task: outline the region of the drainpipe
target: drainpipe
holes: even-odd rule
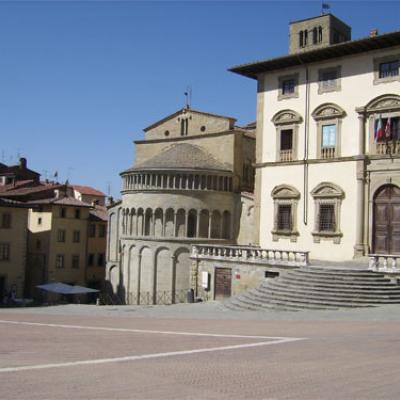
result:
[[[309,70],[303,62],[299,54],[298,59],[300,63],[304,66],[305,70],[305,76],[306,94],[305,98],[304,125],[304,151],[303,162],[304,160],[303,169],[303,221],[304,225],[308,225],[308,159],[309,137],[309,120],[310,98]]]

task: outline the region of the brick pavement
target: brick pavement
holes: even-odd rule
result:
[[[165,357],[35,370],[0,372],[0,399],[9,399],[245,399],[396,399],[400,397],[399,369],[400,325],[398,321],[389,321],[385,316],[388,311],[375,312],[376,321],[361,317],[346,321],[337,316],[324,319],[318,313],[312,321],[312,315],[297,313],[297,320],[288,317],[293,313],[286,313],[286,320],[278,320],[270,314],[269,319],[260,320],[256,314],[226,314],[213,307],[185,307],[135,309],[121,308],[100,309],[68,306],[59,308],[14,310],[0,310],[0,319],[5,320],[124,329],[244,335],[299,337],[307,339],[273,345],[184,354]],[[47,364],[118,357],[240,345],[259,340],[243,338],[179,335],[93,329],[75,329],[42,325],[15,325],[0,323],[0,367]],[[173,315],[183,309],[179,317]],[[164,317],[157,315],[163,310]]]

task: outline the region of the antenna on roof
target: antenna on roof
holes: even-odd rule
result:
[[[109,198],[111,194],[111,184],[109,180],[107,183],[107,194]]]
[[[184,91],[185,99],[185,107],[186,109],[190,109],[191,105],[192,93],[192,89],[190,84],[189,86],[187,86],[185,93]]]
[[[330,12],[325,10],[330,10],[330,4],[322,1],[321,4],[321,15],[325,15],[325,14]]]

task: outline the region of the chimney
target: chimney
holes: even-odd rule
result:
[[[378,36],[379,33],[377,28],[373,28],[375,29],[370,30],[370,35],[369,33],[370,38],[372,38]]]
[[[19,167],[21,170],[25,170],[27,167],[27,162],[26,158],[23,158],[23,157],[19,159]]]

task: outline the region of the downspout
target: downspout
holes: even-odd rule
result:
[[[308,67],[302,62],[300,55],[298,55],[298,59],[301,64],[305,67],[305,83],[306,87],[305,106],[304,116],[305,114],[304,122],[304,138],[303,175],[303,194],[304,192],[303,201],[303,222],[307,227],[308,221],[308,160],[309,138],[309,120],[310,98],[309,71]]]

